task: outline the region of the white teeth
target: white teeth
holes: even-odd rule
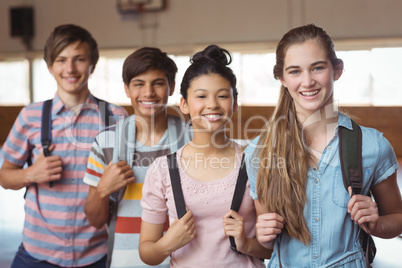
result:
[[[319,92],[317,89],[316,91],[302,92],[300,93],[304,96],[311,96],[315,95]]]
[[[77,79],[75,78],[67,78],[68,81],[75,81]]]
[[[210,114],[208,115],[204,115],[205,117],[210,118],[218,118],[221,116],[218,114]]]
[[[152,105],[156,103],[157,102],[148,102],[142,101],[143,104],[148,105]]]

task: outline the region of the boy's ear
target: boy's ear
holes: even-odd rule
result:
[[[47,64],[48,71],[51,72],[49,73],[53,75],[53,71],[52,66],[48,65]]]
[[[175,81],[174,81],[168,86],[170,87],[169,91],[170,89],[169,96],[172,96],[174,92],[175,88]]]
[[[183,113],[184,114],[189,114],[188,105],[186,101],[183,97],[181,97],[180,102],[180,109]]]
[[[95,66],[94,65],[90,65],[91,70],[90,73],[90,74],[94,74],[93,73],[95,69]]]
[[[130,98],[129,89],[129,88],[124,82],[124,86],[125,92],[127,97]]]

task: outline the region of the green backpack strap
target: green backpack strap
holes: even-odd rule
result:
[[[355,122],[351,119],[352,125],[352,130],[342,126],[338,128],[339,141],[340,161],[341,165],[343,182],[346,189],[351,185],[353,194],[360,194],[362,190],[362,180],[363,176],[362,165],[362,135],[360,126]]]

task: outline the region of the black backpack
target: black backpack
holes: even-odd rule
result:
[[[52,125],[52,118],[51,114],[52,106],[52,99],[47,99],[49,100],[44,101],[42,109],[41,128],[41,143],[43,148],[43,152],[45,157],[50,156],[49,146],[51,145],[52,137],[51,133]],[[99,107],[101,117],[106,127],[114,123],[114,119],[110,117],[111,114],[108,103],[99,99],[94,97]],[[28,165],[32,164],[31,158],[27,158]],[[49,182],[49,187],[53,187],[53,182]]]
[[[180,176],[177,165],[177,158],[176,153],[167,155],[170,178],[177,214],[179,219],[183,217],[186,213],[186,207],[184,199],[181,185]],[[243,155],[239,171],[237,182],[235,188],[231,205],[231,210],[238,212],[243,198],[246,186],[248,179],[247,172],[246,168],[244,164],[244,153]],[[236,250],[236,244],[234,238],[230,236],[230,248],[239,254],[244,254]]]
[[[349,185],[352,187],[352,194],[360,194],[362,189],[363,174],[362,163],[362,133],[359,125],[351,119],[353,129],[351,130],[341,126],[338,127],[339,143],[339,150],[343,181],[346,191]],[[372,236],[361,229],[359,237],[364,252],[367,265],[370,267],[374,259],[377,250]],[[368,195],[371,196],[370,190]]]

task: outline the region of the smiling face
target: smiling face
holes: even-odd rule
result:
[[[52,64],[48,69],[55,79],[57,83],[58,91],[59,95],[79,95],[86,96],[88,93],[88,80],[90,75],[93,71],[93,66],[91,63],[91,56],[89,47],[87,43],[77,41],[65,47],[56,58]]]
[[[168,80],[164,72],[160,70],[149,70],[149,71],[134,77],[130,81],[129,86],[125,85],[126,96],[130,98],[136,116],[140,116],[147,120],[149,120],[152,116],[165,115],[165,113],[160,112],[166,112],[166,106],[168,99],[168,97],[172,95],[174,90],[174,82],[169,86]]]
[[[232,89],[229,81],[218,74],[208,74],[199,76],[192,80],[187,91],[187,100],[181,99],[180,108],[184,114],[189,114],[192,120],[193,128],[206,130],[208,132],[213,132],[223,127],[231,118],[233,114],[237,109],[237,103],[234,99]]]
[[[283,76],[280,80],[283,85],[289,92],[294,101],[297,113],[307,117],[318,110],[333,102],[333,85],[334,81],[338,80],[342,73],[342,70],[334,71],[333,67],[325,52],[319,44],[314,40],[308,40],[303,43],[292,45],[287,49],[284,61]]]

